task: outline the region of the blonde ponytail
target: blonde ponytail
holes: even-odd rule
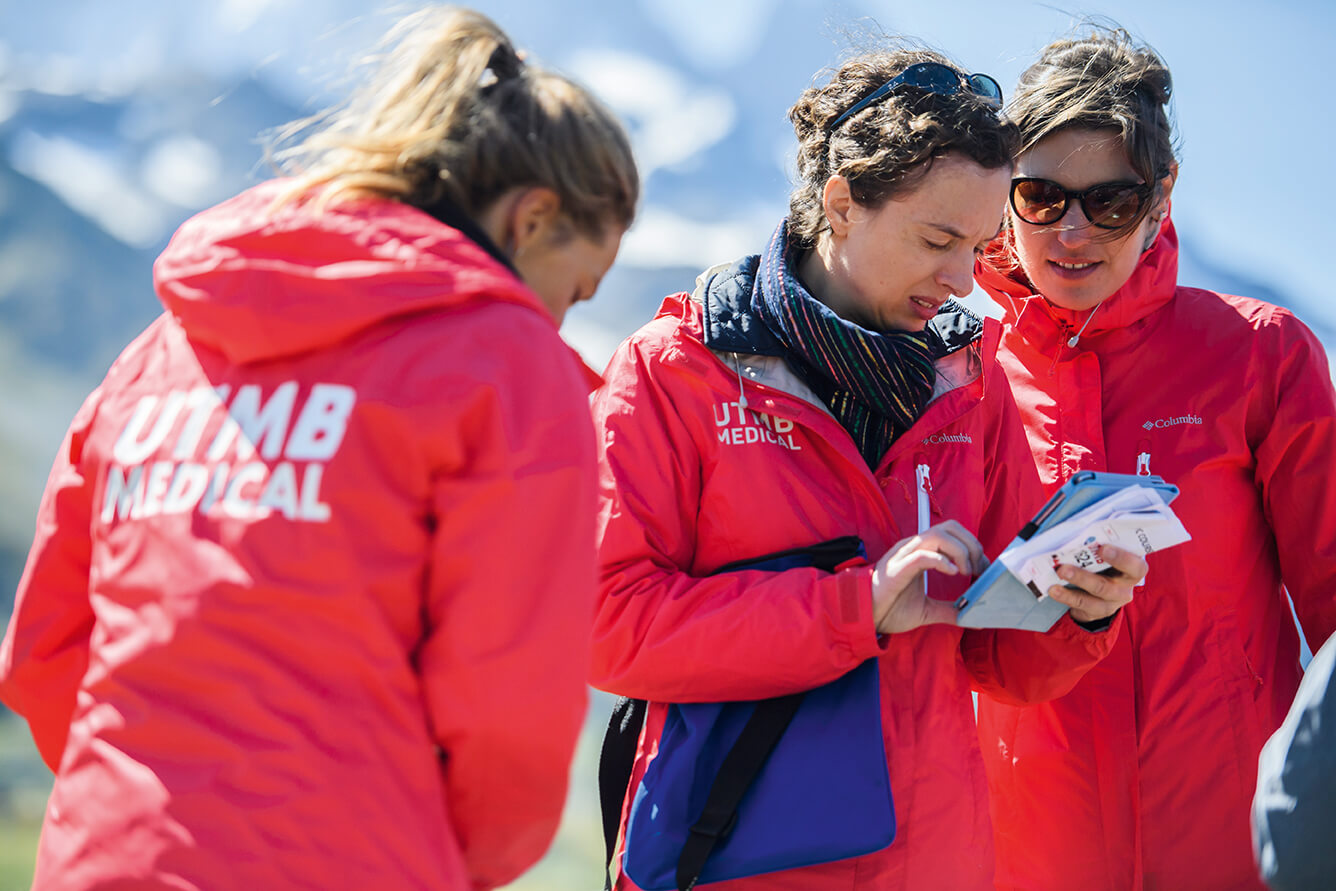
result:
[[[290,194],[306,194],[320,187],[322,202],[370,194],[428,207],[445,197],[474,219],[503,192],[519,186],[547,186],[560,196],[563,212],[581,231],[598,236],[609,222],[627,228],[634,217],[640,185],[628,138],[616,117],[584,88],[563,77],[526,63],[503,31],[486,16],[468,9],[437,7],[404,17],[390,32],[372,77],[345,105],[291,124],[280,133],[279,143],[294,143],[274,154],[282,167],[296,176]]]

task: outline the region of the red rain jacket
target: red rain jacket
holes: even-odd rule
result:
[[[1260,887],[1250,851],[1249,816],[1261,746],[1284,717],[1300,679],[1299,643],[1283,588],[1287,587],[1309,640],[1321,642],[1336,628],[1336,401],[1325,353],[1310,331],[1286,310],[1259,301],[1177,285],[1177,237],[1168,222],[1124,288],[1105,301],[1073,349],[1066,343],[1085,316],[1057,309],[987,263],[977,269],[979,281],[1004,308],[1006,331],[999,357],[1015,391],[1044,480],[1051,489],[1081,469],[1155,473],[1182,489],[1173,507],[1193,539],[1151,559],[1148,580],[1124,612],[1124,628],[1112,652],[1060,700],[1023,709],[980,700],[979,722],[997,829],[1000,887],[1034,889],[1224,889]]]
[[[271,182],[187,221],[155,266],[156,289],[168,310],[123,353],[77,415],[52,471],[0,660],[0,698],[29,721],[40,752],[56,775],[36,864],[37,889],[108,887],[481,889],[507,882],[542,855],[558,824],[569,762],[586,707],[587,641],[595,587],[595,467],[586,370],[562,342],[550,315],[520,281],[463,234],[397,202],[360,202],[313,215],[304,204],[268,212],[280,184]]]
[[[736,572],[705,578],[723,564],[851,534],[861,537],[872,560],[919,528],[919,503],[935,523],[952,517],[977,534],[991,556],[1011,539],[1039,497],[1031,460],[1004,375],[993,361],[999,326],[988,319],[982,340],[950,356],[938,375],[941,392],[872,472],[841,425],[777,356],[716,354],[703,343],[702,306],[685,293],[666,299],[656,318],[619,347],[594,402],[602,449],[602,595],[595,619],[593,684],[608,691],[651,701],[623,814],[656,748],[668,702],[746,700],[786,694],[827,683],[871,657],[879,657],[884,693],[883,723],[898,830],[890,848],[863,857],[717,885],[720,889],[972,889],[992,886],[993,858],[986,785],[976,737],[971,687],[1020,703],[1061,695],[1105,651],[1117,632],[1087,633],[1065,616],[1050,633],[969,630],[939,624],[878,640],[872,617],[871,565],[826,574],[814,569]],[[930,594],[949,601],[959,596],[969,579],[930,573]],[[928,471],[930,491],[919,492],[919,467]],[[733,306],[718,317],[738,319],[748,311]],[[739,377],[748,403],[739,408]],[[623,875],[617,888],[634,887]]]

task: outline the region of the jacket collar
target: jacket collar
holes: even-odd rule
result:
[[[444,224],[457,230],[470,239],[518,278],[521,278],[511,258],[507,256],[477,222],[446,196],[440,196],[433,202],[416,205],[423,211]]]
[[[755,254],[728,264],[719,264],[698,275],[692,298],[702,306],[703,343],[714,351],[780,357],[787,357],[790,353],[752,309],[752,295],[760,258]],[[939,358],[964,348],[980,338],[983,321],[963,307],[953,302],[928,324],[934,333],[933,348]]]
[[[1065,345],[1066,339],[1086,322],[1089,314],[1055,306],[1035,292],[1020,270],[1006,271],[1008,250],[1000,237],[975,264],[976,280],[1003,309],[1005,323],[1045,352]],[[1178,239],[1172,221],[1166,217],[1159,234],[1151,248],[1144,254],[1130,278],[1119,290],[1102,302],[1082,335],[1083,340],[1127,327],[1147,317],[1168,303],[1174,295],[1177,281]]]
[[[751,308],[752,292],[760,260],[759,255],[752,255],[731,263],[714,266],[699,275],[692,296],[702,307],[703,343],[714,351],[780,357],[788,356],[788,351]]]

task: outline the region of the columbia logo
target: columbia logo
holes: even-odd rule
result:
[[[1183,425],[1195,425],[1199,426],[1203,424],[1203,419],[1199,416],[1189,414],[1189,415],[1164,418],[1152,421],[1145,422],[1141,425],[1145,430],[1160,429]]]
[[[935,434],[926,438],[922,442],[926,444],[965,443],[972,444],[972,437],[968,434]]]

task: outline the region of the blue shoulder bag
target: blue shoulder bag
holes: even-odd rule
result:
[[[657,753],[636,790],[627,826],[622,868],[645,891],[686,891],[696,885],[818,864],[867,854],[887,847],[895,837],[895,819],[881,725],[880,688],[876,659],[869,660],[835,681],[812,690],[760,701],[670,704]],[[600,758],[600,788],[607,859],[610,863],[646,706],[643,700],[622,699],[615,708]],[[814,566],[828,571],[866,553],[857,537],[851,536],[724,566],[719,572],[753,569],[775,571]]]

